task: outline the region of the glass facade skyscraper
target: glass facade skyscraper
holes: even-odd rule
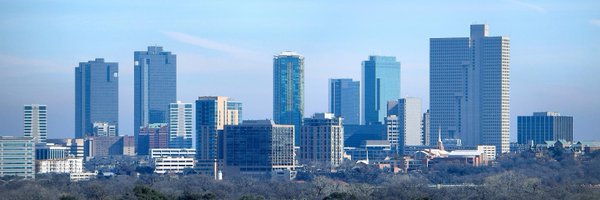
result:
[[[290,178],[295,177],[295,170],[296,164],[294,144],[294,127],[291,125],[280,125],[276,124],[271,120],[245,120],[240,125],[229,125],[225,126],[224,135],[224,144],[225,174],[232,176],[239,174],[255,175],[268,177],[279,172],[289,173]]]
[[[362,76],[361,89],[362,93],[361,118],[361,123],[369,125],[372,124],[383,124],[387,111],[386,105],[389,100],[395,100],[400,98],[400,63],[396,61],[396,58],[392,56],[369,56],[369,60],[363,61],[362,64]]]
[[[47,105],[42,105],[33,104],[29,105],[24,105],[24,137],[33,137],[36,143],[45,143],[47,138]]]
[[[328,98],[329,106],[329,112],[334,113],[336,117],[343,117],[343,124],[350,125],[360,125],[360,81],[354,81],[351,79],[329,79],[329,100]]]
[[[242,115],[242,103],[237,101],[230,101],[229,97],[219,96],[205,96],[203,97],[199,97],[196,101],[196,153],[198,170],[202,173],[207,174],[212,174],[215,178],[223,156],[223,132],[225,125],[236,125],[241,123]]]
[[[184,103],[180,101],[176,103],[170,103],[170,120],[169,127],[170,131],[169,142],[169,147],[172,148],[187,149],[192,148],[192,128],[193,124],[192,119],[193,112],[191,103]]]
[[[294,125],[298,131],[303,122],[304,104],[304,57],[298,53],[286,51],[274,56],[273,63],[273,120],[278,124],[287,124]],[[295,144],[299,144],[299,138],[296,134],[296,139]]]
[[[93,124],[97,122],[103,122],[115,126],[118,133],[118,63],[114,62],[106,62],[101,58],[96,58],[94,61],[82,62],[75,69],[75,91],[75,134],[76,138],[81,138],[93,135],[94,128]]]
[[[430,38],[430,129],[435,130],[441,129],[442,138],[461,139],[463,145],[471,146],[482,145],[495,145],[499,153],[509,152],[509,116],[510,108],[509,101],[510,79],[509,75],[510,61],[510,38],[503,36],[488,36],[488,25],[471,25],[471,32],[470,37],[442,38]],[[430,131],[430,138],[438,138],[438,131]],[[430,145],[434,145],[434,141],[430,140]]]
[[[153,123],[169,123],[169,104],[176,102],[176,56],[170,52],[163,51],[163,48],[158,46],[149,46],[147,51],[138,51],[134,52],[134,134],[137,140],[139,129]]]
[[[562,116],[558,113],[554,112],[534,112],[532,116],[518,116],[518,144],[538,144],[542,144],[547,141],[567,140],[565,141],[573,142],[573,116]]]

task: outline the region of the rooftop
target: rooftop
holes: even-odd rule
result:
[[[297,57],[304,58],[304,56],[296,52],[292,51],[284,51],[279,54],[280,55],[276,55],[274,56],[275,58],[282,57]]]
[[[33,137],[29,137],[17,136],[0,136],[0,140],[33,140]]]
[[[543,112],[535,112],[534,111],[533,116],[560,116],[560,113],[556,112],[550,112],[547,111]]]

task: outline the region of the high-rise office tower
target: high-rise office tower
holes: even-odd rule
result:
[[[422,131],[423,145],[429,145],[430,143],[430,113],[428,109],[424,114],[423,112],[422,125]]]
[[[306,118],[303,125],[300,130],[300,150],[299,154],[301,162],[307,164],[319,163],[320,164],[331,169],[338,167],[343,162],[344,149],[344,129],[342,123],[343,119],[341,118],[335,117],[333,113],[315,113],[312,118]]]
[[[510,108],[509,101],[510,79],[509,75],[510,63],[510,38],[503,36],[489,36],[487,24],[471,25],[470,37],[440,38],[430,38],[430,95],[431,127],[435,130],[441,128],[442,138],[452,138],[461,139],[463,145],[471,146],[482,145],[495,145],[499,153],[509,152],[509,116]],[[431,137],[436,139],[438,132],[433,130]]]
[[[304,57],[298,53],[286,51],[278,55],[275,55],[273,61],[273,120],[278,124],[292,124],[298,130],[302,124],[304,108]],[[299,137],[296,137],[295,144],[299,144]]]
[[[31,179],[35,178],[35,143],[34,138],[30,137],[22,137],[4,136],[0,136],[0,177],[9,176],[20,176],[26,178]]]
[[[361,109],[361,123],[369,125],[370,124],[382,124],[386,115],[386,106],[388,101],[398,99],[400,98],[400,63],[396,61],[396,58],[392,56],[369,56],[369,60],[363,61],[362,66],[361,96],[362,100]]]
[[[294,125],[282,125],[276,124],[271,120],[245,120],[240,125],[229,125],[225,126],[224,135],[225,140],[224,145],[225,174],[229,176],[234,176],[237,174],[242,174],[264,176],[270,177],[282,175],[290,179],[295,177],[295,168],[294,129]]]
[[[134,134],[137,140],[139,129],[153,123],[169,123],[169,107],[170,103],[176,102],[176,56],[170,52],[163,51],[163,48],[159,46],[149,46],[147,51],[138,51],[134,52]]]
[[[47,138],[47,110],[45,105],[30,104],[32,105],[24,105],[24,137],[33,137],[36,143],[45,143]]]
[[[178,100],[177,103],[171,103],[169,107],[170,107],[170,120],[169,127],[170,131],[169,148],[176,148],[185,149],[192,148],[192,111],[192,103],[184,103]]]
[[[422,145],[422,119],[421,104],[421,100],[418,98],[406,97],[408,98],[404,98],[391,101],[388,101],[387,108],[387,116],[393,115],[397,116],[398,120],[398,127],[399,137],[402,137],[401,141],[403,142],[402,146],[407,145]]]
[[[534,112],[532,116],[518,116],[517,130],[518,144],[542,144],[547,141],[567,140],[565,141],[573,142],[573,116],[561,116],[560,113],[554,112]]]
[[[114,62],[106,62],[101,58],[96,58],[94,61],[82,62],[75,69],[75,83],[76,87],[75,102],[75,134],[76,138],[81,138],[93,135],[93,124],[97,122],[104,122],[116,127],[118,133],[118,63]]]
[[[223,139],[222,132],[225,125],[236,125],[241,123],[242,115],[242,103],[237,101],[230,101],[229,97],[219,96],[206,96],[200,97],[196,100],[196,152],[199,170],[203,173],[211,175],[216,177],[219,167],[221,164],[223,145]]]
[[[329,112],[334,113],[336,117],[342,117],[344,125],[360,125],[360,81],[354,81],[351,79],[329,79]]]

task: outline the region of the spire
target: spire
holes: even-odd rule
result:
[[[444,150],[443,141],[442,143],[441,134],[441,127],[439,127],[438,134],[438,141],[437,148],[440,150]]]

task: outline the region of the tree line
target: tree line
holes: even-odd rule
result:
[[[0,199],[143,199],[167,199],[171,200],[196,199],[241,199],[248,200],[271,199],[430,199],[600,199],[600,151],[580,156],[552,149],[541,155],[535,152],[501,155],[495,165],[487,167],[467,167],[460,165],[448,164],[403,174],[395,174],[371,166],[353,165],[347,161],[336,173],[299,172],[297,179],[290,181],[261,180],[249,177],[239,177],[216,181],[210,177],[197,174],[179,175],[160,175],[144,173],[137,177],[129,172],[110,178],[100,178],[88,181],[70,182],[68,175],[38,175],[35,180],[25,180],[3,177],[0,183]]]

